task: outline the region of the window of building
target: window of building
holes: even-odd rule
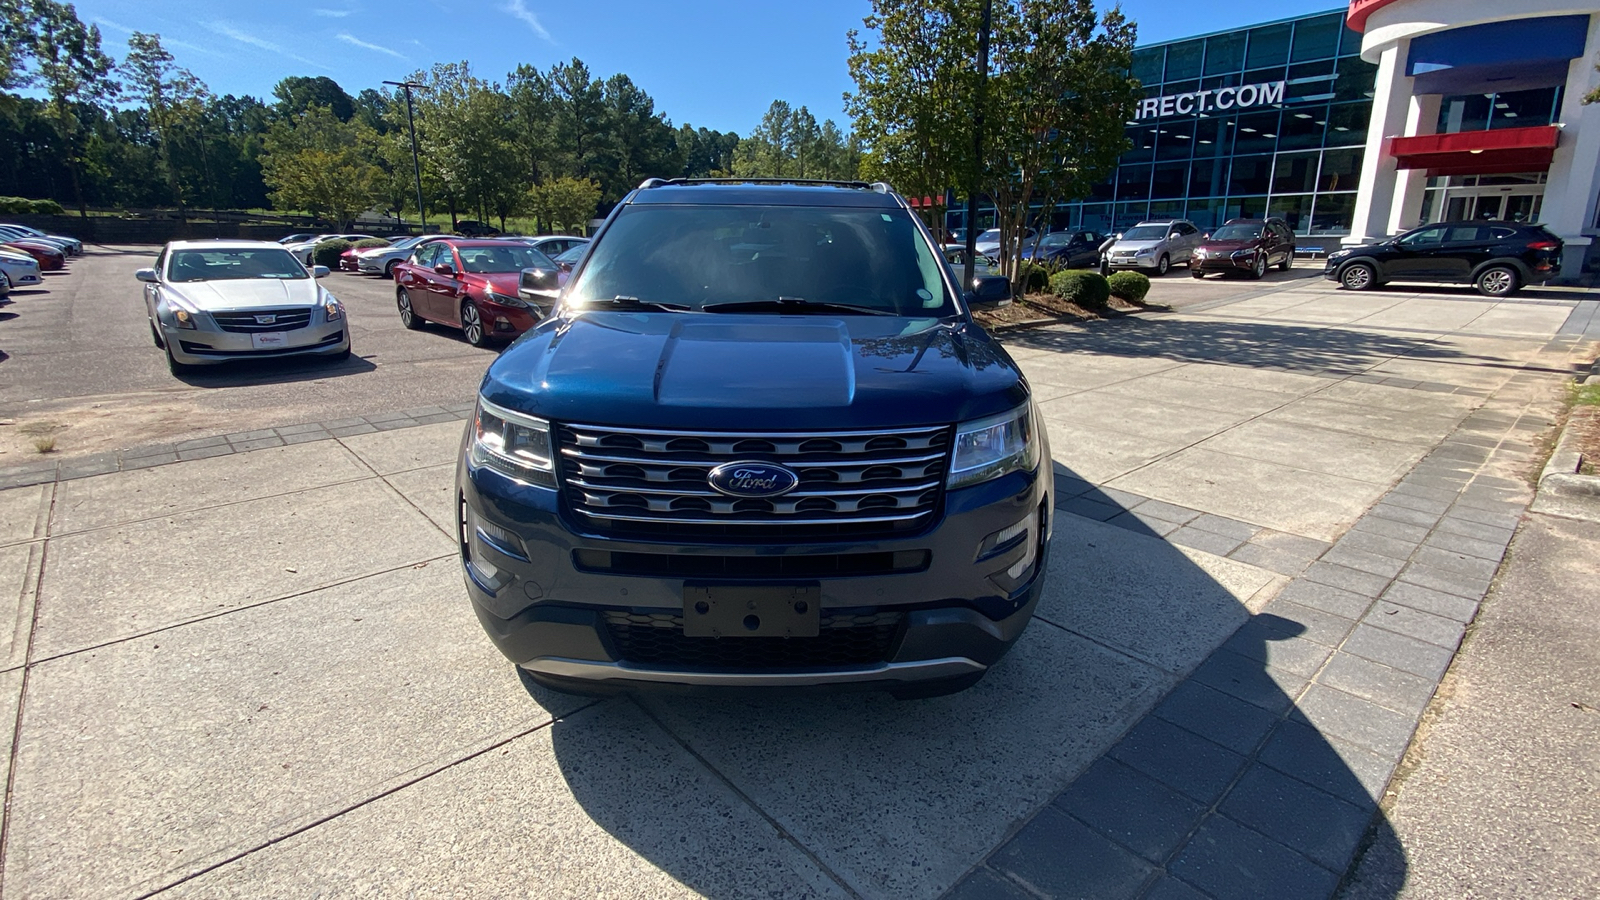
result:
[[[1267,216],[1283,219],[1292,231],[1298,234],[1305,234],[1309,232],[1313,198],[1309,193],[1300,195],[1275,195],[1270,199],[1267,209]]]
[[[1202,73],[1202,64],[1205,51],[1205,40],[1193,40],[1168,46],[1167,51],[1164,81],[1169,82],[1191,79],[1198,79]]]
[[[1117,176],[1117,201],[1138,200],[1147,200],[1149,196],[1149,184],[1152,167],[1148,165],[1124,165],[1119,168]]]
[[[1377,66],[1366,62],[1359,57],[1344,57],[1337,60],[1336,69],[1337,75],[1334,84],[1335,101],[1348,101],[1373,98],[1375,89]]]
[[[1322,194],[1317,195],[1312,213],[1309,235],[1346,235],[1351,232],[1357,194],[1352,193]]]
[[[1206,76],[1229,74],[1235,74],[1244,68],[1244,60],[1247,36],[1243,31],[1211,37],[1206,42],[1206,54],[1204,72]]]
[[[1323,155],[1320,174],[1317,185],[1318,191],[1347,191],[1357,189],[1365,150],[1358,148],[1344,149],[1326,151]]]
[[[1186,206],[1186,217],[1192,222],[1203,232],[1211,232],[1225,222],[1226,201],[1218,198],[1199,200],[1191,200]]]
[[[1558,86],[1545,88],[1495,94],[1478,94],[1447,96],[1441,99],[1438,133],[1448,133],[1526,127],[1547,126],[1559,120],[1563,88]]]
[[[1289,150],[1315,148],[1321,145],[1327,124],[1327,108],[1319,105],[1294,107],[1286,110],[1282,116],[1279,143],[1280,150]]]
[[[1121,163],[1130,163],[1147,162],[1155,159],[1155,149],[1158,138],[1158,125],[1142,125],[1135,127],[1127,128],[1125,134],[1131,144],[1131,148],[1120,157]]]
[[[1225,194],[1228,161],[1226,157],[1215,157],[1210,159],[1193,162],[1190,170],[1189,197],[1204,197]]]
[[[1338,13],[1317,18],[1301,20],[1295,23],[1292,45],[1291,61],[1295,62],[1334,57],[1338,53],[1343,21],[1343,16]]]
[[[1276,149],[1281,115],[1275,111],[1271,112],[1241,115],[1238,120],[1235,139],[1235,153],[1242,154],[1262,152],[1270,152]]]
[[[1160,131],[1156,157],[1159,160],[1181,160],[1190,158],[1194,148],[1195,120],[1179,119],[1166,123]]]
[[[1235,157],[1232,162],[1231,172],[1228,195],[1267,194],[1270,187],[1273,160],[1270,155],[1259,156]]]
[[[1187,163],[1168,163],[1155,165],[1150,191],[1151,198],[1156,200],[1171,199],[1180,199],[1187,195],[1189,166]]]
[[[1292,35],[1292,22],[1250,29],[1246,59],[1246,68],[1251,69],[1274,65],[1285,65],[1288,61]]]
[[[1284,153],[1277,156],[1272,184],[1272,193],[1277,194],[1312,192],[1316,186],[1320,151],[1310,153]]]
[[[1333,147],[1352,145],[1362,145],[1366,142],[1372,104],[1368,101],[1364,102],[1335,104],[1330,107],[1325,146]]]
[[[1161,82],[1165,55],[1165,46],[1135,50],[1132,55],[1131,75],[1145,85]]]
[[[1196,158],[1228,154],[1231,150],[1232,129],[1233,117],[1205,117],[1194,122],[1193,154]]]

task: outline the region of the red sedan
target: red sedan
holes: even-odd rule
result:
[[[420,328],[425,320],[461,329],[469,344],[482,347],[492,341],[512,339],[534,326],[542,316],[539,307],[519,298],[518,285],[521,270],[531,267],[555,271],[557,267],[548,257],[524,243],[506,240],[449,239],[420,244],[409,258],[394,266],[397,305],[403,325],[410,330]]]
[[[66,255],[59,249],[51,245],[29,241],[14,241],[0,244],[0,248],[9,249],[16,252],[28,254],[38,261],[41,271],[52,271],[64,269]]]

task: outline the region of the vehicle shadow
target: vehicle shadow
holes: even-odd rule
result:
[[[649,695],[613,698],[553,725],[555,758],[573,796],[593,822],[686,887],[709,898],[839,896],[918,898],[1024,896],[1008,878],[1045,895],[1103,898],[1162,896],[1322,897],[1331,896],[1365,833],[1404,869],[1405,855],[1375,802],[1385,786],[1366,752],[1321,734],[1294,705],[1310,675],[1332,651],[1324,624],[1260,610],[1280,583],[1261,570],[1058,510],[1044,593],[1031,624],[1011,653],[970,690],[933,700],[897,701],[881,694],[749,695]],[[1058,478],[1076,477],[1058,464]]]
[[[376,370],[376,364],[354,353],[348,359],[335,364],[310,358],[287,358],[253,361],[231,361],[174,376],[178,380],[191,387],[213,389],[275,383],[289,383],[365,374]]]
[[[1473,365],[1510,365],[1520,367],[1522,363],[1486,355],[1470,355],[1442,343],[1332,325],[1321,327],[1272,322],[1232,321],[1139,317],[1117,319],[1114,328],[1041,329],[1007,336],[1007,345],[1014,349],[1050,350],[1054,353],[1167,359],[1182,362],[1225,364],[1335,375],[1357,374],[1396,357],[1433,361],[1458,361]]]

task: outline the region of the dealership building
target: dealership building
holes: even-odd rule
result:
[[[1565,239],[1564,276],[1600,266],[1600,247],[1589,249],[1600,232],[1600,103],[1586,107],[1582,99],[1600,85],[1600,2],[1574,3],[1557,0],[1354,0],[1347,9],[1137,48],[1132,69],[1147,91],[1126,128],[1132,147],[1090,197],[1056,208],[1051,227],[1116,232],[1145,219],[1187,218],[1205,230],[1237,217],[1281,216],[1297,232],[1303,248],[1334,249],[1441,220],[1484,219],[1541,222]]]

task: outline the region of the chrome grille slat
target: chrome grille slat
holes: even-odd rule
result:
[[[941,499],[952,428],[946,427],[913,428],[894,431],[775,433],[680,432],[562,424],[556,426],[564,497],[569,510],[597,528],[634,531],[648,524],[662,528],[712,529],[718,536],[803,536],[789,525],[819,537],[828,536],[827,526],[844,527],[852,534],[899,532],[930,520]],[[706,477],[715,466],[743,460],[777,463],[796,471],[801,480],[792,492],[772,498],[729,497],[711,488]]]
[[[296,330],[310,325],[313,307],[292,307],[239,310],[220,310],[209,312],[212,318],[222,330],[235,333],[255,333]],[[258,323],[256,316],[272,316],[275,320],[271,323]]]

